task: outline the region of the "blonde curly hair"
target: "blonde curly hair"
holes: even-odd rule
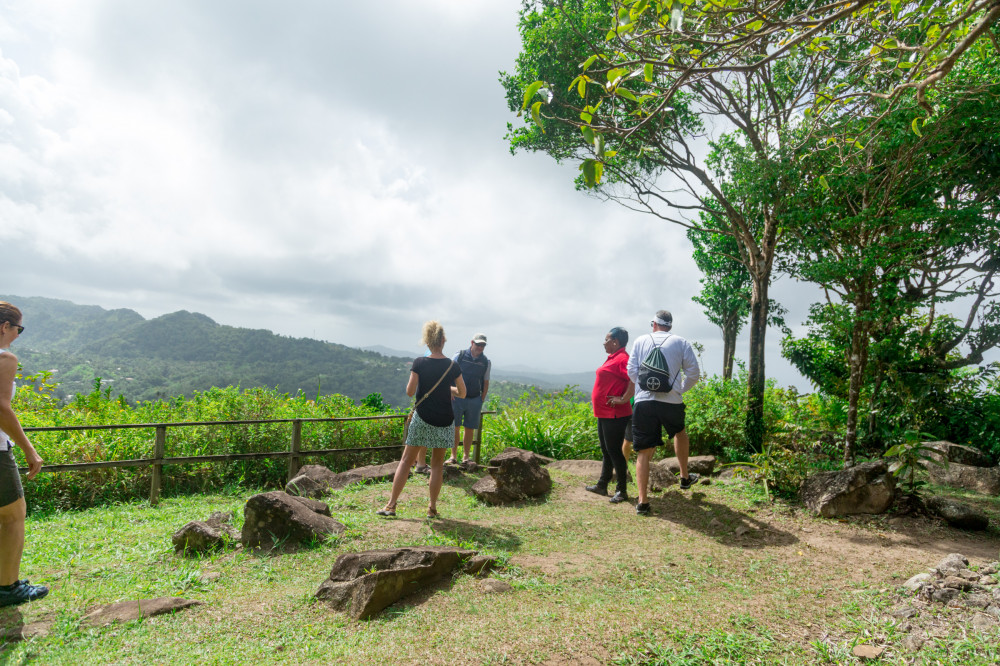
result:
[[[423,325],[422,338],[422,343],[430,349],[443,348],[446,339],[444,330],[442,326],[438,321],[433,320],[427,322]]]

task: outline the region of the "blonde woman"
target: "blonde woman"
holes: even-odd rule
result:
[[[24,330],[21,311],[9,303],[0,300],[0,607],[12,606],[42,598],[48,594],[48,588],[19,579],[20,564],[24,546],[25,534],[26,505],[18,468],[11,449],[14,444],[21,449],[28,467],[27,479],[32,480],[41,469],[42,460],[25,434],[11,406],[18,363],[17,358],[6,350]]]
[[[452,397],[464,398],[466,394],[466,387],[459,366],[442,353],[446,339],[443,327],[436,320],[424,323],[422,341],[430,351],[429,355],[416,358],[413,362],[406,390],[408,396],[416,396],[415,410],[409,427],[402,457],[395,474],[389,502],[376,514],[387,517],[394,517],[397,502],[409,476],[410,469],[422,447],[431,449],[428,518],[438,518],[437,501],[443,481],[443,467],[446,453],[453,443],[453,422]]]

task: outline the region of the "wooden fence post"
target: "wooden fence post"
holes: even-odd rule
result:
[[[292,433],[291,446],[288,467],[288,479],[289,483],[297,474],[300,466],[301,435],[302,421],[296,418],[292,423]]]
[[[159,501],[159,497],[162,485],[162,460],[165,454],[166,430],[166,426],[156,426],[153,458],[150,497],[150,504],[156,506]]]

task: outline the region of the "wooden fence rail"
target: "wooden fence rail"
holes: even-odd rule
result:
[[[380,415],[364,417],[297,418],[279,419],[121,424],[66,426],[24,427],[25,433],[38,432],[82,431],[151,428],[155,430],[152,458],[43,465],[42,472],[58,472],[121,467],[152,467],[150,494],[150,503],[157,506],[162,486],[163,470],[164,465],[178,465],[205,462],[224,462],[238,460],[274,458],[288,458],[288,481],[295,477],[300,467],[302,458],[315,456],[402,449],[403,443],[384,446],[302,450],[302,423],[328,423],[381,420],[402,420],[406,415]],[[167,429],[197,426],[219,426],[273,424],[290,423],[292,429],[289,450],[249,453],[236,453],[175,457],[166,457]],[[474,460],[480,462],[481,430],[477,430],[474,442]],[[482,414],[495,414],[491,411]],[[23,473],[27,468],[20,468]]]

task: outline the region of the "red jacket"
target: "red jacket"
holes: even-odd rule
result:
[[[622,348],[609,355],[603,365],[597,370],[595,382],[592,394],[592,404],[595,417],[600,418],[617,418],[630,416],[632,412],[631,405],[627,402],[621,404],[611,405],[607,404],[607,396],[621,396],[625,394],[629,384],[629,378],[627,373],[628,353]]]

